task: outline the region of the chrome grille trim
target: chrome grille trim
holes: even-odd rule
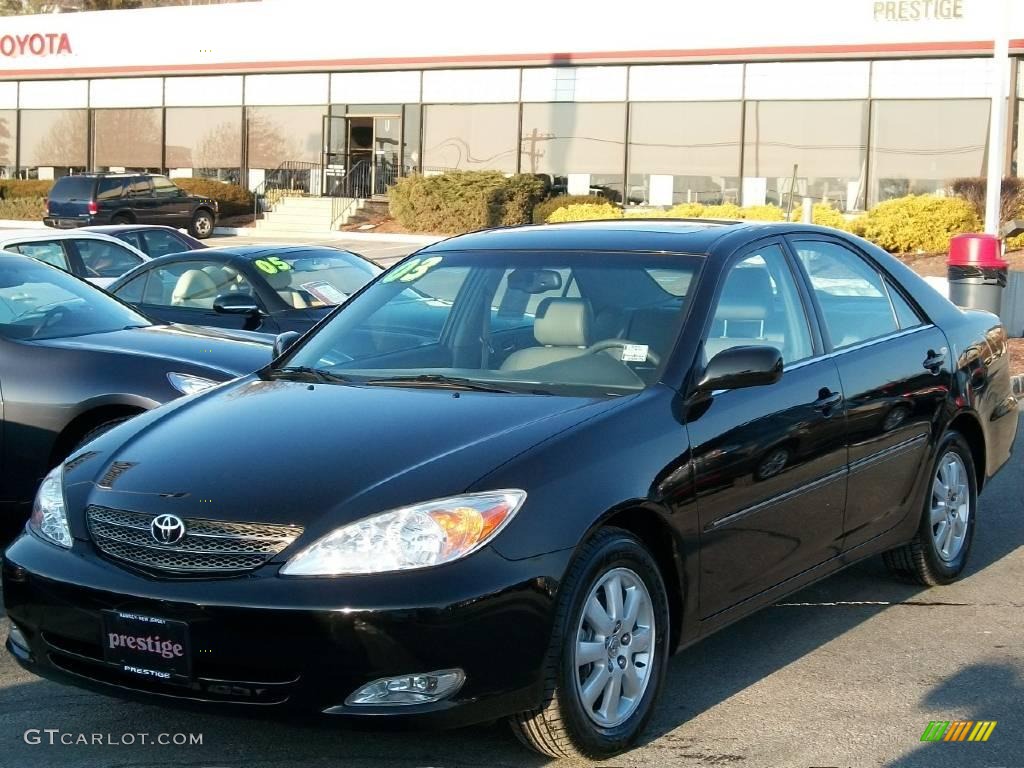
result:
[[[89,532],[98,549],[108,556],[146,568],[167,571],[194,573],[203,572],[220,573],[246,571],[261,566],[292,543],[303,532],[300,526],[221,521],[199,518],[183,518],[186,530],[184,538],[173,546],[160,544],[150,536],[150,525],[155,515],[92,505],[87,508],[86,515]]]

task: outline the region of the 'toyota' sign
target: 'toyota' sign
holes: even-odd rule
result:
[[[66,54],[73,53],[67,33],[29,33],[14,35],[8,34],[0,35],[0,55],[10,58],[24,56],[44,56]]]

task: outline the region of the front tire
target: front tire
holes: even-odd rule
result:
[[[634,745],[651,715],[667,666],[669,642],[669,610],[665,586],[656,562],[641,541],[623,529],[609,528],[598,531],[584,546],[570,568],[560,590],[551,644],[546,658],[544,700],[539,708],[519,713],[510,720],[513,731],[527,747],[550,757],[608,758]]]
[[[192,236],[198,239],[206,239],[212,235],[214,227],[214,218],[210,212],[203,210],[199,210],[193,216],[189,226],[189,231]]]
[[[977,506],[977,486],[975,469],[971,452],[964,439],[958,432],[950,431],[942,439],[933,464],[929,483],[925,491],[920,525],[914,539],[908,544],[884,554],[885,563],[897,575],[925,586],[948,584],[957,579],[966,566],[974,534]]]

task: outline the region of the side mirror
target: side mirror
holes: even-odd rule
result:
[[[229,294],[224,294],[216,297],[213,304],[213,308],[215,312],[224,314],[243,315],[255,315],[259,313],[259,307],[255,299],[252,295],[241,293],[233,293]]]
[[[287,331],[276,336],[273,345],[273,357],[276,359],[286,352],[300,337],[300,333],[293,331]]]
[[[769,346],[737,346],[721,351],[710,360],[697,384],[698,392],[708,392],[719,390],[728,390],[773,384],[781,378],[783,371],[783,361],[781,353],[777,348]]]

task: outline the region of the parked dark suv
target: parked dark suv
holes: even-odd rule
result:
[[[202,239],[212,234],[218,213],[217,203],[211,198],[193,195],[180,188],[164,176],[147,174],[115,174],[93,173],[61,177],[55,183],[49,194],[43,222],[49,227],[66,228],[102,224],[154,224],[178,227],[187,226],[193,236]]]

